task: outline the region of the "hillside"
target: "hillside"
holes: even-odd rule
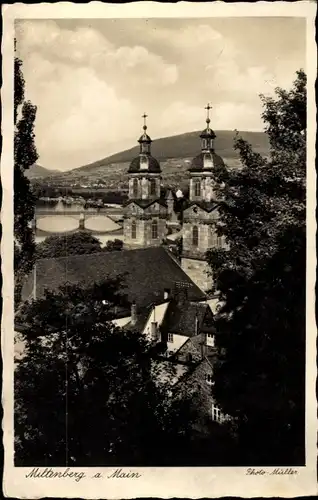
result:
[[[95,190],[94,183],[102,181],[104,190],[115,191],[127,189],[127,171],[131,160],[139,154],[139,144],[137,146],[97,161],[54,176],[52,182],[59,185],[71,186],[75,189],[84,186],[91,186]],[[188,183],[188,169],[192,158],[200,153],[200,132],[197,131],[154,140],[152,146],[152,153],[161,163],[163,184],[184,189]],[[215,149],[229,167],[234,167],[239,164],[238,154],[233,148],[234,131],[216,131]],[[261,132],[242,132],[241,136],[252,144],[253,149],[264,156],[268,154],[269,146],[266,134]]]
[[[40,165],[35,163],[25,172],[26,177],[30,179],[33,179],[49,177],[56,174],[61,173],[57,170],[52,170],[45,168],[44,167]]]
[[[199,153],[200,149],[200,138],[199,140],[200,130],[179,135],[162,138],[154,140],[152,146],[152,155],[161,161],[169,159],[182,158],[190,158]],[[90,170],[106,165],[130,162],[139,152],[139,145],[102,159],[87,165],[82,166],[73,170],[73,172],[89,173]],[[217,153],[226,158],[237,158],[238,156],[233,147],[233,140],[235,133],[234,131],[216,131],[215,148]],[[241,136],[246,140],[251,143],[255,151],[265,155],[268,151],[268,139],[266,134],[262,132],[246,132],[241,132]]]

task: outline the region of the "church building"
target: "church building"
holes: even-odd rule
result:
[[[207,291],[212,287],[212,279],[208,272],[208,266],[206,260],[206,253],[209,249],[214,248],[223,247],[224,243],[223,238],[217,236],[214,225],[218,215],[217,209],[218,205],[214,189],[215,184],[214,177],[215,169],[225,166],[222,158],[214,152],[214,146],[213,142],[216,136],[214,132],[210,127],[210,120],[209,116],[210,106],[205,107],[207,110],[206,127],[200,135],[201,141],[201,153],[194,158],[189,169],[190,180],[189,199],[189,203],[183,214],[183,244],[181,265],[183,269],[188,275],[202,290]]]
[[[166,240],[172,239],[168,234],[172,232],[172,236],[182,237],[181,267],[196,285],[205,292],[210,291],[212,284],[212,280],[206,260],[206,252],[212,248],[222,248],[225,244],[223,238],[218,236],[215,229],[215,223],[218,217],[218,208],[219,204],[215,192],[215,171],[224,165],[223,159],[214,152],[214,145],[215,133],[210,127],[209,104],[205,109],[207,110],[206,127],[200,135],[201,143],[201,151],[192,161],[189,170],[189,197],[184,206],[182,220],[182,229],[174,211],[174,196],[170,189],[167,193],[166,198],[161,198],[161,168],[159,163],[151,154],[151,139],[147,133],[146,114],[142,115],[144,119],[143,133],[139,139],[140,149],[139,156],[133,159],[128,170],[128,183],[129,187],[128,200],[124,207],[124,244],[126,248],[138,248],[154,246],[159,246]]]
[[[143,133],[138,141],[140,145],[140,151],[138,157],[133,159],[128,170],[128,183],[129,187],[128,200],[124,207],[124,244],[126,248],[131,248],[157,246],[161,244],[166,234],[166,221],[168,214],[167,203],[161,197],[161,168],[159,163],[151,154],[151,145],[152,141],[147,133],[146,114],[143,115],[144,120]]]

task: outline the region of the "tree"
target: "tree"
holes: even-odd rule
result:
[[[50,236],[36,246],[36,258],[49,258],[66,257],[70,255],[76,255],[96,253],[103,251],[99,240],[88,232],[84,231],[79,231],[74,233],[63,235],[64,236],[54,235]]]
[[[123,248],[123,241],[119,239],[113,239],[115,240],[111,240],[107,241],[105,248],[104,246],[104,251],[108,251],[106,252],[113,251],[121,251]]]
[[[29,101],[25,101],[24,86],[25,84],[21,68],[23,63],[19,58],[15,57],[14,64],[14,122],[15,126],[14,139],[14,231],[15,243],[14,247],[15,251],[15,303],[19,304],[22,285],[24,278],[30,271],[33,265],[35,245],[33,231],[30,224],[34,216],[35,199],[31,189],[29,180],[25,177],[25,171],[35,163],[38,158],[34,141],[34,125],[36,114],[36,107]]]
[[[223,169],[217,173],[217,190],[221,200],[216,228],[219,235],[224,236],[228,248],[208,251],[208,258],[222,306],[216,321],[219,362],[216,368],[214,393],[224,410],[234,417],[246,462],[264,464],[301,464],[304,458],[305,290],[306,205],[306,75],[300,70],[290,92],[276,88],[276,99],[261,97],[264,107],[263,117],[270,140],[270,153],[267,159],[253,152],[250,145],[237,136],[234,147],[239,151],[242,167],[239,171]]]
[[[190,398],[196,399],[194,395],[182,396],[177,392],[170,394],[170,384],[160,376],[162,364],[156,361],[155,353],[157,348],[138,333],[117,328],[110,322],[114,307],[123,303],[116,282],[107,282],[87,289],[72,285],[66,285],[57,292],[46,292],[44,298],[24,304],[20,311],[19,321],[24,325],[23,337],[24,353],[17,363],[15,374],[15,456],[17,465],[61,466],[66,465],[88,466],[99,465],[130,465],[173,464],[176,457],[185,453],[191,438],[190,428],[195,415]]]

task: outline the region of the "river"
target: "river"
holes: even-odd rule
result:
[[[60,200],[56,205],[48,204],[42,204],[37,206],[35,211],[36,219],[36,230],[35,237],[36,243],[43,241],[50,235],[58,235],[66,234],[78,231],[80,218],[85,217],[85,229],[100,240],[103,246],[110,240],[117,238],[122,240],[122,221],[123,211],[121,205],[108,205],[102,208],[97,211],[96,208],[88,208],[84,209],[83,205],[75,204],[64,205]]]

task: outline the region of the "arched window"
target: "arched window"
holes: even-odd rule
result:
[[[200,179],[195,179],[193,180],[194,188],[194,196],[201,196],[201,183]]]
[[[202,141],[202,148],[205,149],[207,148],[207,141],[208,140],[204,139]]]
[[[216,245],[218,249],[219,247],[219,249],[223,247],[223,241],[221,236],[217,236],[217,240]]]
[[[151,228],[152,232],[152,239],[157,239],[158,237],[158,224],[157,220],[154,220],[153,219]]]
[[[138,181],[135,177],[135,179],[133,179],[133,196],[134,198],[138,198]]]
[[[198,227],[196,226],[194,226],[192,232],[192,242],[193,246],[198,246],[199,240]]]
[[[136,221],[132,221],[131,230],[131,237],[132,239],[136,239],[136,235],[137,231]]]
[[[150,179],[150,195],[155,195],[156,193],[156,183],[155,179]]]

